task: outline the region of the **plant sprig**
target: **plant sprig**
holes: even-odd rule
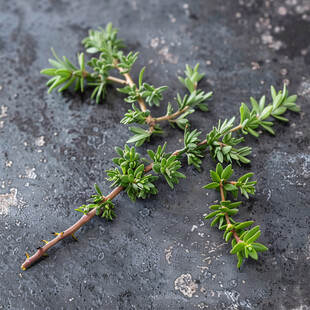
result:
[[[256,181],[248,181],[253,175],[253,173],[248,173],[244,176],[240,177],[238,181],[229,181],[229,178],[233,175],[233,170],[231,164],[224,169],[222,165],[218,163],[215,171],[210,171],[213,182],[203,187],[209,189],[215,189],[220,191],[221,197],[220,205],[213,205],[208,207],[213,211],[204,218],[209,219],[214,218],[211,224],[212,227],[217,224],[219,229],[224,231],[223,237],[227,243],[232,237],[232,247],[231,254],[236,254],[238,259],[238,263],[237,267],[240,268],[244,259],[251,257],[256,260],[259,258],[257,252],[268,251],[267,247],[259,243],[255,242],[261,234],[260,227],[257,226],[249,230],[244,229],[249,227],[254,223],[253,221],[237,222],[232,219],[232,216],[239,212],[238,208],[242,202],[240,201],[232,203],[230,200],[226,200],[227,193],[231,192],[234,198],[237,198],[239,192],[248,198],[249,198],[248,194],[254,194]]]
[[[179,171],[182,164],[181,157],[186,155],[188,164],[192,164],[200,171],[202,160],[208,150],[215,161],[219,162],[215,171],[211,171],[212,182],[204,187],[213,188],[219,191],[221,195],[221,203],[210,207],[213,212],[206,217],[214,219],[211,225],[218,224],[220,229],[225,229],[224,236],[226,242],[233,237],[231,253],[237,255],[239,268],[244,258],[252,257],[257,260],[257,252],[268,250],[264,245],[255,242],[261,233],[258,226],[248,230],[244,229],[253,225],[253,221],[235,222],[232,218],[239,210],[237,209],[241,202],[232,202],[225,198],[230,192],[236,199],[239,193],[248,198],[255,193],[256,181],[252,181],[253,173],[248,173],[233,182],[229,180],[233,172],[231,164],[224,168],[221,163],[225,162],[230,163],[234,162],[246,164],[250,162],[248,156],[251,152],[251,148],[246,146],[236,148],[244,139],[241,134],[245,135],[249,133],[256,137],[260,136],[257,130],[260,127],[273,134],[271,117],[283,121],[289,121],[282,115],[288,110],[297,112],[301,109],[296,104],[297,95],[289,96],[285,86],[282,91],[277,92],[271,87],[272,102],[265,107],[265,95],[258,102],[251,98],[252,109],[242,102],[240,109],[240,123],[235,127],[235,118],[218,122],[201,142],[201,132],[188,130],[187,116],[193,112],[193,107],[197,106],[203,110],[207,110],[204,103],[212,94],[197,89],[197,85],[203,76],[198,70],[198,64],[193,68],[186,66],[185,78],[178,78],[190,93],[183,97],[178,94],[176,99],[179,109],[173,113],[172,104],[168,104],[167,115],[157,118],[153,118],[146,106],[143,99],[154,105],[158,105],[165,87],[156,87],[143,83],[144,68],[140,72],[138,86],[134,83],[129,74],[131,67],[136,60],[137,54],[130,53],[126,56],[119,50],[122,46],[122,41],[117,38],[117,31],[110,23],[105,29],[93,30],[89,31],[89,36],[82,41],[89,53],[100,53],[99,58],[93,58],[89,64],[94,70],[91,74],[85,70],[83,54],[78,54],[79,68],[75,67],[66,57],[60,58],[55,54],[55,60],[50,61],[53,67],[42,73],[53,76],[49,83],[54,88],[61,85],[75,82],[77,88],[83,91],[85,82],[94,87],[92,96],[100,99],[104,95],[106,82],[114,82],[126,85],[127,100],[133,104],[133,110],[128,111],[122,121],[123,124],[136,123],[149,126],[148,130],[138,127],[129,127],[136,134],[128,141],[140,145],[154,133],[162,132],[157,123],[165,120],[184,129],[184,147],[171,153],[166,153],[167,144],[158,147],[156,151],[148,150],[149,160],[142,158],[135,148],[126,145],[124,149],[116,147],[117,157],[113,158],[113,162],[116,166],[106,171],[109,181],[113,182],[111,186],[115,187],[107,196],[103,195],[99,186],[95,184],[96,194],[90,197],[91,203],[83,205],[75,210],[83,213],[81,219],[66,230],[59,233],[52,233],[57,236],[49,241],[45,241],[44,247],[39,247],[34,255],[30,256],[26,253],[28,259],[21,265],[24,270],[46,254],[48,250],[60,241],[69,236],[75,238],[74,233],[96,215],[111,220],[116,217],[112,200],[124,190],[133,202],[138,198],[146,199],[150,196],[158,193],[155,182],[161,174],[171,188],[186,176]],[[113,68],[117,68],[125,79],[111,77],[108,72]],[[239,131],[240,136],[234,136],[235,131]],[[139,105],[140,110],[134,105],[136,101]],[[146,167],[145,162],[149,163]]]
[[[98,103],[105,98],[107,92],[106,85],[110,83],[117,83],[125,86],[116,90],[126,95],[125,101],[132,104],[132,110],[128,109],[120,123],[126,124],[133,123],[148,127],[139,130],[134,127],[128,128],[136,134],[126,142],[129,143],[135,143],[139,147],[154,134],[159,134],[163,132],[159,126],[159,122],[168,121],[172,127],[176,126],[182,129],[189,125],[188,116],[194,112],[196,106],[203,111],[209,111],[205,101],[211,98],[212,92],[207,93],[197,88],[198,82],[205,76],[198,71],[199,63],[193,68],[186,64],[185,78],[179,77],[180,82],[188,89],[190,95],[181,96],[178,92],[175,99],[178,108],[175,113],[171,103],[168,102],[166,115],[159,117],[153,117],[150,112],[149,108],[155,106],[159,107],[162,100],[164,99],[163,94],[169,87],[163,86],[156,87],[148,83],[143,81],[145,67],[141,69],[139,76],[138,84],[134,83],[130,75],[131,70],[138,57],[138,53],[129,52],[126,56],[122,50],[124,48],[123,41],[117,38],[118,29],[114,28],[110,22],[105,29],[101,28],[97,30],[89,30],[88,36],[81,41],[88,53],[94,55],[88,63],[90,68],[86,70],[85,66],[84,53],[78,54],[79,69],[76,67],[64,56],[62,61],[52,49],[55,59],[48,60],[53,67],[41,71],[41,73],[53,77],[46,83],[49,87],[48,93],[59,86],[58,92],[62,92],[75,82],[75,91],[83,91],[86,86],[93,88],[91,99],[93,99]],[[118,78],[110,75],[111,69],[117,69],[123,78]],[[139,107],[134,104],[138,103]]]
[[[117,147],[116,151],[119,157],[113,158],[113,162],[118,166],[107,170],[108,180],[113,182],[112,187],[116,187],[108,196],[104,197],[99,187],[95,186],[98,195],[92,196],[92,203],[78,208],[77,210],[84,213],[83,217],[75,224],[63,232],[58,233],[56,237],[38,249],[36,253],[30,257],[27,253],[27,260],[21,265],[24,270],[46,254],[47,250],[66,237],[73,236],[76,231],[93,217],[99,215],[109,220],[116,216],[114,212],[114,204],[110,201],[124,189],[133,202],[138,198],[145,198],[158,193],[155,182],[159,176],[147,173],[151,171],[159,175],[163,175],[171,188],[186,176],[178,171],[181,167],[180,157],[185,154],[188,159],[188,164],[192,164],[199,169],[208,148],[211,156],[220,162],[215,171],[211,171],[212,182],[204,188],[214,188],[220,191],[222,200],[220,205],[211,206],[212,213],[207,218],[215,217],[212,224],[218,223],[220,229],[225,229],[224,237],[227,241],[233,236],[231,253],[237,255],[239,268],[244,258],[257,258],[257,252],[268,250],[265,246],[255,242],[260,233],[259,226],[247,231],[243,229],[251,225],[252,221],[242,222],[236,222],[230,217],[237,213],[240,202],[232,203],[226,200],[226,196],[229,191],[236,198],[239,192],[248,198],[250,194],[254,194],[256,181],[251,181],[252,173],[247,173],[236,181],[229,181],[233,171],[230,164],[224,169],[221,162],[226,161],[230,163],[233,159],[239,163],[248,163],[249,159],[244,160],[239,149],[224,149],[228,146],[219,140],[232,143],[231,145],[241,143],[244,139],[232,137],[231,133],[243,129],[240,125],[233,128],[234,118],[220,122],[217,127],[213,127],[212,131],[206,135],[207,139],[201,141],[198,137],[202,134],[196,130],[190,131],[186,129],[184,133],[184,147],[171,153],[165,153],[167,144],[158,147],[156,151],[148,150],[148,154],[151,160],[146,167],[144,161],[134,147],[125,146],[123,150]],[[224,153],[223,158],[216,154]],[[248,153],[250,148],[244,147]],[[297,105],[294,110],[300,110]],[[213,150],[219,146],[219,150]]]

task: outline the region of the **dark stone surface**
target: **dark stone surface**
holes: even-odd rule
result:
[[[0,138],[1,144],[0,169],[0,309],[277,309],[302,310],[309,309],[309,268],[310,248],[309,225],[309,144],[310,50],[309,41],[310,9],[308,0],[266,1],[243,0],[235,1],[144,1],[140,0],[130,1],[2,1],[0,17]],[[42,238],[49,239],[49,231],[63,231],[81,216],[72,210],[90,196],[95,181],[109,191],[104,171],[111,166],[114,144],[122,146],[130,134],[119,122],[126,108],[121,95],[111,88],[104,104],[96,105],[89,100],[89,91],[82,95],[73,92],[46,94],[45,79],[38,72],[47,65],[51,45],[59,53],[72,58],[82,47],[79,42],[87,33],[87,29],[103,26],[110,21],[118,26],[129,50],[140,51],[140,56],[133,72],[134,79],[141,67],[147,64],[146,79],[156,85],[169,85],[168,97],[171,101],[180,85],[175,73],[183,71],[184,65],[199,62],[206,76],[201,85],[204,90],[215,90],[209,113],[197,112],[193,118],[192,125],[205,133],[219,119],[238,115],[239,103],[269,92],[269,85],[273,84],[280,88],[283,82],[289,83],[289,90],[300,94],[301,114],[290,114],[291,124],[276,124],[276,138],[264,133],[258,140],[249,137],[246,142],[254,148],[251,167],[237,168],[238,174],[252,170],[258,179],[257,195],[244,203],[239,219],[252,219],[263,228],[261,241],[269,246],[270,251],[261,255],[258,262],[249,259],[238,272],[235,257],[229,254],[230,246],[223,242],[221,233],[202,219],[209,205],[220,197],[201,188],[209,181],[209,169],[214,167],[213,161],[206,157],[201,175],[186,165],[183,171],[189,178],[171,191],[163,181],[158,182],[159,196],[133,204],[124,193],[115,199],[118,218],[112,223],[96,218],[78,232],[79,244],[67,239],[52,249],[48,258],[23,273],[20,268],[26,250],[32,254]],[[179,148],[183,133],[165,126],[166,134],[151,141],[151,148],[168,139],[170,151]],[[190,298],[177,289],[175,281],[182,278],[197,291]],[[153,114],[162,114],[164,106]],[[139,149],[142,154],[146,151],[146,146]]]

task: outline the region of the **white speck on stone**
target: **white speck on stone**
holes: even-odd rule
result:
[[[10,206],[13,206],[17,204],[17,200],[16,196],[17,194],[17,190],[16,188],[12,188],[11,190],[10,188],[10,193],[6,194],[1,194],[0,197],[0,215],[6,215]]]
[[[255,71],[260,69],[260,66],[258,62],[251,62],[252,70]]]
[[[10,168],[12,166],[13,162],[11,160],[7,160],[5,166]]]
[[[3,118],[7,116],[8,107],[7,107],[3,105],[1,105],[1,109],[0,118]]]
[[[277,51],[281,49],[283,47],[283,43],[280,41],[277,41],[273,42],[274,43],[268,45],[268,47]]]
[[[305,95],[309,96],[310,94],[310,81],[309,79],[307,80],[302,82],[298,89],[298,95],[305,96]]]
[[[171,14],[169,14],[169,18],[171,23],[175,23],[176,22],[176,18]]]
[[[286,76],[288,72],[287,69],[284,68],[280,70],[281,75]]]
[[[199,227],[197,225],[193,225],[191,229],[191,233],[192,232]]]
[[[183,274],[178,278],[176,279],[174,283],[175,285],[175,290],[180,290],[181,293],[185,296],[190,298],[196,293],[198,286],[192,279],[192,278],[191,274]]]
[[[1,108],[0,119],[6,117],[7,115],[8,107],[2,105]],[[1,130],[4,126],[4,121],[0,121],[0,128]]]
[[[165,249],[165,251],[166,255],[165,255],[167,263],[170,264],[171,264],[171,261],[170,260],[172,255],[172,251],[173,247],[171,246],[170,245],[169,249]]]
[[[41,147],[42,145],[43,147],[45,143],[44,139],[44,136],[42,136],[38,137],[35,141],[35,145]]]
[[[264,44],[271,44],[273,41],[273,37],[269,34],[263,34],[261,38],[262,38],[263,45]]]
[[[282,16],[285,16],[287,13],[287,9],[284,7],[282,6],[278,8],[278,14]]]
[[[158,53],[158,54],[163,56],[162,63],[163,61],[163,60],[173,64],[176,64],[178,61],[178,56],[176,56],[171,53],[169,53],[169,47],[167,46],[165,47],[163,47]]]
[[[305,56],[307,53],[307,49],[302,49],[301,51],[301,55]]]
[[[150,46],[154,49],[156,49],[158,47],[159,43],[159,39],[160,38],[156,37],[152,39],[150,43]]]
[[[240,12],[237,12],[235,15],[236,18],[240,19],[242,16]]]
[[[32,180],[36,179],[37,176],[35,172],[35,168],[26,168],[25,170],[26,174],[23,176],[21,177],[28,179],[34,179]]]

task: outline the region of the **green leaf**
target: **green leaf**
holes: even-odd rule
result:
[[[220,177],[222,175],[223,169],[223,167],[219,162],[216,167],[216,172]]]
[[[258,231],[251,237],[245,242],[248,244],[250,244],[256,241],[260,235],[261,233],[260,229],[259,231]]]
[[[240,252],[245,248],[246,244],[245,242],[239,242],[241,243],[237,243],[230,252],[232,254],[236,254]]]
[[[259,104],[259,112],[261,113],[263,111],[265,104],[265,97],[266,99],[265,95],[261,97]]]
[[[218,188],[220,185],[219,183],[215,182],[211,183],[209,183],[209,184],[203,187],[203,188],[208,189]]]
[[[227,166],[223,171],[221,175],[221,179],[227,180],[232,174],[233,172],[232,166],[231,164]]]
[[[273,101],[275,99],[277,95],[274,87],[272,85],[270,89],[271,90],[271,94]]]
[[[258,258],[257,252],[256,252],[254,248],[250,251],[248,248],[249,254],[253,259],[257,260]]]
[[[218,182],[218,184],[221,180],[220,176],[214,171],[212,170],[210,170],[211,177],[214,182]]]
[[[217,152],[217,158],[221,164],[222,162],[223,164],[223,154],[221,152]]]
[[[260,252],[267,251],[268,249],[267,247],[259,243],[253,243],[251,244],[254,249],[258,252]]]
[[[235,186],[231,184],[227,183],[223,185],[224,189],[227,191],[234,191],[239,189]]]
[[[262,120],[267,119],[270,115],[273,109],[273,106],[269,106],[265,108],[264,109],[260,115],[260,118],[259,116],[260,120]]]
[[[257,114],[259,113],[259,107],[257,102],[252,96],[250,99],[252,107]]]
[[[216,211],[214,212],[213,212],[209,214],[205,217],[205,219],[209,219],[222,212],[220,211]]]
[[[255,234],[259,231],[260,227],[259,225],[253,228],[245,234],[243,240],[246,242]]]
[[[95,182],[94,187],[99,196],[103,196],[103,195],[98,185],[97,185]]]
[[[255,221],[246,221],[248,222],[244,222],[237,225],[235,227],[236,230],[240,230],[247,227],[252,225],[254,222]]]
[[[140,72],[139,77],[139,90],[141,88],[143,79],[144,72],[146,68],[144,67],[143,67]]]
[[[243,262],[243,257],[241,252],[238,252],[237,255],[238,261],[237,268],[240,268]]]
[[[266,130],[273,135],[275,135],[275,133],[273,129],[271,127],[261,123],[260,125]]]

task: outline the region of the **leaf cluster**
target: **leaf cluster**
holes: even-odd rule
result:
[[[92,203],[87,205],[83,205],[76,209],[75,210],[83,213],[84,214],[88,214],[92,209],[96,209],[96,215],[101,216],[101,218],[104,218],[108,220],[113,220],[116,216],[113,209],[115,205],[112,203],[111,199],[105,199],[98,185],[97,186],[96,182],[94,186],[97,193],[96,195],[92,195],[90,200],[92,200]]]
[[[297,95],[288,96],[288,92],[284,84],[283,91],[276,92],[275,88],[271,85],[271,91],[272,103],[265,106],[266,97],[262,96],[258,103],[252,96],[251,101],[252,111],[246,104],[242,103],[240,109],[240,125],[242,128],[243,135],[249,133],[256,137],[260,136],[256,129],[260,126],[264,129],[270,133],[274,135],[275,133],[272,127],[275,124],[267,119],[270,117],[272,117],[281,121],[287,122],[290,120],[282,116],[287,110],[298,112],[300,111],[300,107],[296,105]]]
[[[236,181],[229,181],[230,177],[232,176],[234,171],[231,164],[225,167],[225,170],[219,162],[216,167],[216,171],[210,170],[211,178],[213,182],[208,184],[203,188],[208,189],[215,189],[219,190],[222,185],[223,189],[225,200],[226,198],[227,192],[231,192],[234,198],[238,198],[238,192],[243,195],[247,198],[249,198],[249,194],[254,195],[255,193],[255,186],[258,181],[250,181],[254,174],[252,173],[248,173],[242,176]]]
[[[156,125],[153,130],[153,131],[146,130],[142,128],[138,127],[129,127],[129,130],[133,132],[135,135],[131,137],[131,138],[127,140],[127,143],[135,143],[136,148],[137,147],[142,145],[145,141],[146,140],[150,141],[149,140],[152,134],[158,134],[164,132],[160,129],[159,125],[156,124]]]
[[[83,53],[77,54],[78,61],[79,65],[79,69],[71,63],[67,57],[63,56],[61,60],[52,48],[52,52],[55,58],[56,59],[49,59],[49,63],[51,64],[52,68],[48,68],[41,71],[41,73],[52,77],[47,81],[46,85],[49,86],[48,92],[49,94],[52,90],[61,85],[65,84],[57,90],[61,92],[65,90],[75,82],[74,90],[81,90],[83,93],[84,87],[84,80],[86,76],[85,70],[84,57]]]
[[[191,95],[197,88],[197,85],[200,80],[204,77],[204,74],[198,72],[199,67],[199,63],[198,62],[195,66],[195,67],[192,68],[188,65],[186,65],[186,69],[184,72],[186,76],[185,78],[179,77],[178,78],[181,83],[187,88]]]
[[[237,145],[245,140],[243,137],[237,138],[232,136],[232,133],[229,131],[232,129],[235,118],[234,117],[229,120],[225,119],[222,124],[220,119],[216,128],[214,125],[212,131],[206,135],[207,143],[209,147],[212,157],[217,159],[220,163],[227,162],[232,162],[234,159],[238,164],[243,163],[249,163],[250,161],[247,157],[251,152],[251,147],[243,147],[238,149],[233,146]]]
[[[162,174],[165,178],[169,186],[173,189],[175,184],[179,184],[179,179],[186,179],[185,175],[177,171],[181,168],[181,164],[179,160],[177,160],[177,156],[170,153],[166,154],[165,151],[167,144],[166,142],[163,147],[159,146],[156,151],[148,150],[148,154],[153,162],[152,168],[154,172],[158,174]]]
[[[120,186],[124,187],[130,199],[134,202],[138,198],[142,198],[144,199],[148,197],[152,194],[157,194],[157,190],[153,182],[158,179],[158,177],[150,174],[145,174],[144,165],[140,158],[140,154],[136,152],[134,147],[130,148],[126,145],[124,150],[117,147],[115,149],[119,156],[120,157],[113,158],[114,163],[119,166],[108,170],[106,172],[109,177],[107,180],[114,182],[110,187],[116,186]]]
[[[63,56],[63,61],[59,58],[52,48],[52,51],[55,59],[48,59],[53,68],[44,69],[40,72],[45,75],[54,76],[47,82],[47,86],[51,86],[47,92],[51,92],[55,87],[62,86],[57,90],[60,92],[66,90],[69,86],[75,82],[75,91],[84,91],[85,81],[89,87],[94,88],[90,98],[95,100],[97,104],[106,96],[106,86],[108,83],[107,78],[111,69],[115,68],[116,64],[123,69],[123,73],[129,72],[131,67],[137,58],[137,53],[135,54],[130,53],[126,56],[119,49],[123,48],[122,40],[117,38],[118,29],[114,28],[110,22],[105,29],[99,27],[98,30],[89,30],[88,36],[82,40],[82,44],[86,47],[86,52],[92,54],[99,53],[99,57],[92,57],[88,64],[92,70],[86,70],[85,67],[84,53],[78,54],[79,69],[69,61],[67,57]]]
[[[159,106],[159,102],[163,99],[162,93],[168,89],[168,87],[166,86],[161,86],[157,88],[147,83],[143,82],[143,76],[145,71],[145,67],[140,71],[139,78],[139,83],[138,87],[134,84],[132,87],[128,86],[128,85],[122,88],[118,88],[117,90],[122,93],[124,93],[128,95],[124,100],[127,102],[131,103],[135,102],[140,98],[145,99],[146,102],[151,106],[156,105],[154,106]]]
[[[145,124],[146,122],[146,118],[150,115],[150,111],[147,111],[149,110],[143,112],[136,107],[135,104],[132,104],[132,111],[130,108],[126,114],[125,115],[123,119],[122,118],[121,123],[125,124],[134,123],[141,124]]]
[[[215,171],[210,171],[213,182],[208,184],[203,188],[210,189],[219,189],[221,186],[224,193],[225,200],[222,200],[219,205],[213,205],[208,207],[213,211],[204,218],[207,219],[214,218],[210,226],[218,225],[219,230],[224,230],[223,237],[227,243],[232,237],[232,247],[231,254],[236,254],[238,259],[238,268],[240,268],[244,258],[252,257],[254,259],[258,259],[257,251],[258,252],[269,250],[263,245],[255,242],[261,234],[259,226],[257,226],[249,230],[244,230],[253,224],[253,221],[239,222],[234,221],[231,217],[239,212],[238,208],[241,204],[241,201],[235,202],[232,203],[230,200],[226,200],[226,196],[227,192],[231,192],[236,199],[239,191],[245,196],[249,198],[248,194],[254,194],[256,181],[248,181],[253,175],[253,173],[249,173],[239,178],[239,180],[233,183],[227,180],[232,176],[233,172],[231,165],[228,165],[224,170],[222,165],[218,164]]]

